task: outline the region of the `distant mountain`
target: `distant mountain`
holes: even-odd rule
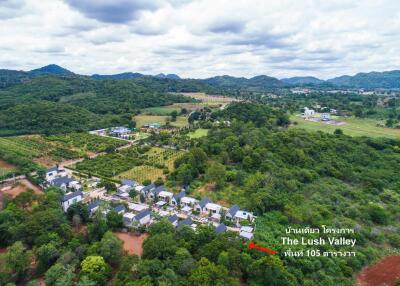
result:
[[[181,79],[178,75],[174,74],[167,74],[162,73],[155,75],[155,77],[160,78],[174,79],[178,80]]]
[[[392,70],[394,71],[377,72],[361,73],[351,76],[346,75],[327,80],[327,82],[331,83],[337,86],[347,87],[362,88],[400,88],[400,70]]]
[[[110,75],[105,75],[95,74],[91,76],[94,79],[133,79],[138,78],[146,76],[140,73],[125,72],[125,73],[116,74]]]
[[[225,75],[221,76],[211,77],[202,81],[214,87],[224,89],[247,89],[251,91],[263,91],[272,88],[281,87],[284,85],[282,82],[275,78],[263,75],[253,77],[249,79],[242,77],[235,77]]]
[[[75,75],[74,73],[64,68],[54,64],[52,64],[36,69],[32,70],[28,73],[30,73],[34,75],[48,74],[60,76],[68,76]]]
[[[285,78],[281,79],[282,82],[289,85],[316,85],[321,84],[325,82],[324,80],[321,80],[315,77],[309,76],[305,76],[303,77],[297,77]]]

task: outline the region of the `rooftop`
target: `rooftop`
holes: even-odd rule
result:
[[[65,202],[71,199],[81,196],[83,196],[83,193],[80,191],[75,191],[77,192],[72,192],[68,193],[65,195],[61,197],[61,202]]]

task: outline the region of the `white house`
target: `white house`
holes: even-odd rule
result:
[[[132,224],[134,220],[135,214],[133,213],[125,213],[123,216],[123,222],[125,226],[132,226]]]
[[[97,211],[99,207],[99,203],[102,201],[99,200],[95,200],[97,201],[94,201],[88,204],[89,216],[91,216]]]
[[[138,224],[142,225],[146,225],[150,223],[151,217],[151,212],[148,210],[144,210],[135,216],[134,219]]]
[[[323,113],[322,112],[321,117],[323,121],[330,120],[330,114],[328,113]]]
[[[238,211],[237,211],[234,218],[236,219],[237,223],[239,223],[244,220],[249,220],[247,221],[252,222],[254,221],[254,217],[252,213],[250,212],[240,210]]]
[[[315,110],[311,109],[309,109],[306,107],[305,106],[303,116],[307,118],[312,117],[315,115]]]
[[[131,190],[136,188],[134,187],[140,186],[138,185],[140,184],[135,181],[124,179],[122,182],[121,186],[118,187],[118,191],[124,192],[128,192],[127,193]]]
[[[128,208],[133,211],[138,213],[148,209],[149,207],[148,205],[144,204],[128,203]]]
[[[228,220],[233,221],[237,212],[241,209],[240,208],[238,205],[235,205],[233,206],[227,210],[225,217]]]
[[[148,198],[153,200],[157,199],[160,193],[164,191],[165,191],[165,189],[163,185],[159,186],[149,191],[147,195]]]
[[[58,166],[53,167],[49,168],[46,172],[46,181],[49,182],[50,182],[56,178],[60,172],[60,170]]]
[[[181,199],[185,197],[186,193],[186,192],[187,191],[183,190],[177,194],[175,194],[172,198],[170,202],[170,204],[174,206],[178,206],[181,202]]]
[[[173,197],[174,197],[174,194],[171,192],[166,191],[162,191],[158,193],[158,197],[159,199],[164,201],[168,203],[170,203],[171,202]]]
[[[196,203],[194,208],[195,208],[196,211],[202,213],[206,212],[206,208],[205,208],[208,203],[210,202],[208,198],[206,197],[204,198],[202,198],[202,200]]]
[[[131,131],[129,128],[123,127],[113,127],[115,128],[111,128],[110,133],[115,136],[122,137],[124,137],[128,135]]]
[[[189,207],[193,208],[193,206],[195,206],[198,202],[199,201],[195,199],[190,197],[183,197],[182,199],[181,197],[180,205],[183,207]]]
[[[61,203],[64,211],[66,212],[71,205],[78,202],[82,201],[83,197],[83,193],[80,191],[75,191],[77,192],[72,192],[68,193],[61,198]]]
[[[213,203],[209,202],[211,203],[207,203],[205,207],[205,212],[207,212],[213,214],[219,214],[219,213],[221,209],[223,207],[217,204]]]
[[[253,239],[254,235],[253,234],[253,228],[248,226],[244,226],[242,227],[241,227],[240,231],[239,236],[248,240],[249,240]]]
[[[70,184],[73,182],[77,182],[72,179],[66,176],[62,177],[58,177],[52,180],[50,183],[53,186],[60,188],[66,192],[69,187],[70,189]]]

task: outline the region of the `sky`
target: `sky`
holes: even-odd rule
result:
[[[189,78],[203,78],[219,75],[228,75],[250,77],[263,74],[279,78],[310,75],[325,79],[345,74],[353,75],[358,72],[380,71],[400,69],[400,0],[289,0],[124,0],[0,0],[0,68],[23,70],[28,70],[49,64],[57,64],[79,74],[111,74],[125,72],[138,72],[146,74],[173,73]]]

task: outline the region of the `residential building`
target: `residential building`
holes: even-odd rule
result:
[[[74,180],[66,176],[62,177],[58,177],[52,180],[50,183],[53,186],[60,188],[66,192],[69,187],[70,189],[70,184],[75,181]]]
[[[156,187],[151,190],[150,191],[147,195],[148,198],[153,200],[158,199],[159,194],[164,191],[165,191],[165,189],[163,185]]]
[[[198,202],[199,201],[193,198],[189,197],[184,196],[186,197],[181,198],[180,205],[183,207],[188,207],[193,208]]]
[[[324,121],[326,121],[330,120],[330,114],[328,113],[322,113],[321,115],[321,119]]]
[[[134,219],[138,224],[142,225],[146,225],[150,223],[151,217],[151,212],[148,210],[144,210],[135,216]]]
[[[186,219],[178,222],[177,228],[179,229],[186,225],[188,226],[192,226],[193,222],[191,218],[189,217]]]
[[[61,203],[64,211],[66,212],[71,205],[78,202],[82,201],[83,197],[83,193],[81,191],[77,191],[75,192],[71,192],[61,197]]]
[[[64,172],[65,171],[57,166],[55,166],[48,169],[47,168],[46,175],[46,181],[49,182],[50,182],[60,175],[60,173]]]
[[[130,133],[131,133],[131,130],[129,128],[123,127],[112,127],[110,131],[111,135],[113,135],[119,137],[124,137]]]
[[[185,197],[186,193],[185,189],[184,191],[183,189],[182,191],[177,194],[175,194],[172,198],[170,202],[172,204],[170,205],[177,206],[180,204],[182,198]]]
[[[120,204],[122,205],[118,205],[113,209],[119,214],[124,214],[126,210],[124,205]]]
[[[244,226],[242,227],[241,227],[240,231],[239,236],[248,240],[249,240],[253,239],[254,235],[253,234],[253,228],[248,226]]]
[[[174,194],[171,192],[166,191],[162,191],[158,193],[158,199],[161,200],[166,201],[164,202],[169,203],[171,202],[173,197],[174,197]]]
[[[237,223],[239,223],[244,220],[249,220],[247,221],[252,222],[254,221],[254,217],[252,213],[250,212],[240,210],[238,211],[237,211],[235,215],[235,220],[236,218]]]
[[[222,208],[223,207],[219,205],[214,203],[212,203],[210,202],[206,204],[205,208],[205,212],[207,212],[213,214],[219,214],[219,213]]]
[[[96,200],[88,204],[89,217],[90,216],[91,216],[97,211],[99,207],[99,202],[100,204],[101,200]]]
[[[304,109],[304,111],[303,116],[307,118],[312,117],[316,116],[315,115],[315,110],[307,108],[306,106]]]
[[[216,227],[215,231],[217,234],[221,234],[227,231],[227,229],[226,225],[222,224],[220,224]]]
[[[178,218],[176,214],[173,215],[168,218],[168,221],[175,227],[177,227],[178,223]]]
[[[238,205],[235,205],[233,206],[227,210],[225,217],[228,220],[233,221],[237,212],[241,209],[240,208]]]
[[[206,208],[205,210],[206,205],[210,202],[208,198],[206,197],[204,198],[202,198],[202,200],[196,203],[195,206],[195,210],[201,213],[204,212],[206,212]]]

